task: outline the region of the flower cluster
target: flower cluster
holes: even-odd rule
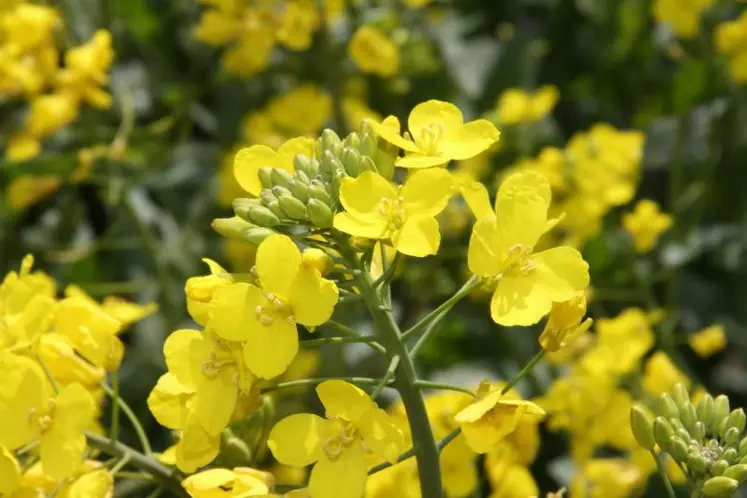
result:
[[[102,498],[111,494],[113,475],[108,467],[91,457],[85,431],[96,434],[102,431],[97,421],[104,401],[102,394],[109,389],[103,382],[107,373],[118,369],[125,348],[119,336],[130,325],[155,311],[155,304],[140,306],[120,298],[110,297],[99,303],[73,285],[65,289],[64,297],[58,299],[54,280],[44,272],[32,271],[33,257],[26,256],[19,272],[8,273],[0,285],[0,364],[3,374],[3,383],[0,394],[0,492],[5,496],[27,496],[48,493],[55,489],[65,496],[76,496],[85,489],[91,490],[86,496]]]
[[[739,18],[721,24],[716,28],[715,35],[715,42],[717,49],[725,55],[728,61],[728,67],[730,75],[736,82],[741,83],[747,82],[747,13],[742,13]]]

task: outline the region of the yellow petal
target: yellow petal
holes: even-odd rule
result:
[[[243,352],[244,359],[249,369],[257,376],[268,380],[284,373],[298,352],[298,335],[296,326],[283,319],[277,318],[271,324],[251,327],[248,332]]]
[[[309,483],[309,492],[313,498],[323,498],[362,497],[365,490],[367,471],[365,456],[360,445],[354,444],[346,449],[334,460],[323,458],[319,460],[312,470]]]
[[[419,145],[424,129],[433,125],[440,127],[444,134],[456,129],[463,124],[463,117],[461,112],[458,107],[450,103],[436,100],[430,100],[415,106],[411,112],[408,119],[408,125],[409,131],[416,143]]]
[[[367,448],[376,455],[383,457],[391,463],[395,463],[398,457],[405,449],[404,435],[399,427],[394,423],[389,414],[379,408],[365,411],[357,424]]]
[[[75,438],[81,435],[86,428],[92,423],[96,414],[96,406],[93,398],[89,392],[78,383],[63,387],[58,395],[56,399],[54,415],[54,431],[58,432],[66,438]]]
[[[455,421],[459,423],[475,422],[485,415],[489,411],[494,408],[497,403],[502,396],[500,389],[494,389],[481,399],[476,400],[455,415]]]
[[[220,447],[220,436],[213,436],[208,434],[197,421],[190,418],[183,430],[180,441],[176,446],[176,457],[177,467],[182,471],[186,473],[192,473],[199,468],[209,463],[217,457]]]
[[[504,259],[499,251],[503,248],[503,244],[501,240],[501,234],[495,219],[491,216],[478,219],[473,228],[468,248],[468,265],[471,272],[479,276],[488,277],[498,275],[503,269]]]
[[[0,494],[12,496],[12,493],[20,486],[21,480],[21,471],[19,463],[8,449],[0,445]]]
[[[86,472],[81,475],[73,481],[67,489],[64,498],[107,498],[112,496],[113,482],[113,477],[107,468],[102,468],[97,470]]]
[[[50,396],[47,380],[40,366],[30,358],[17,355],[4,351],[0,351],[0,372],[3,372],[3,380],[0,384],[0,443],[9,449],[16,449],[30,442],[38,436],[39,428],[29,420],[29,414],[33,412],[43,412],[46,408],[47,400]]]
[[[407,255],[418,257],[423,257],[437,253],[441,239],[437,220],[432,217],[414,217],[407,220],[402,228],[396,233],[392,239],[393,244],[397,251]]]
[[[280,463],[297,467],[303,467],[311,464],[320,459],[323,453],[324,439],[334,432],[334,428],[332,422],[312,414],[301,413],[288,416],[275,424],[268,437],[267,444],[274,456]]]
[[[50,430],[42,434],[40,438],[40,455],[44,473],[55,479],[63,479],[72,476],[81,464],[86,447],[86,440],[85,436],[81,434],[73,438],[68,438],[59,432],[54,430]]]
[[[338,417],[350,422],[356,423],[362,416],[365,412],[374,408],[374,403],[366,393],[352,384],[338,379],[331,379],[323,382],[316,387],[316,392],[325,408],[327,417],[332,418]]]
[[[386,141],[404,150],[411,152],[417,152],[420,150],[416,144],[411,141],[407,140],[400,135],[400,131],[401,129],[399,121],[395,116],[388,116],[381,124],[374,121],[370,121],[371,126],[375,133],[376,133]]]
[[[355,178],[347,177],[343,179],[340,189],[340,200],[346,212],[360,220],[368,222],[374,222],[380,220],[383,215],[378,211],[379,203],[384,199],[395,200],[398,195],[396,187],[382,176],[370,171],[365,171]]]
[[[554,302],[566,301],[578,295],[588,287],[589,281],[588,264],[576,249],[566,246],[560,246],[535,254],[531,258],[536,265],[537,285]]]
[[[235,408],[238,394],[238,385],[233,377],[237,374],[234,369],[222,368],[217,376],[213,378],[205,377],[197,390],[192,407],[193,415],[209,435],[218,435],[227,427]]]
[[[307,137],[296,137],[288,140],[279,147],[277,152],[278,156],[278,165],[290,172],[294,172],[293,165],[293,160],[296,155],[302,155],[313,158],[315,145],[314,140]]]
[[[256,262],[256,267],[260,284],[265,292],[273,293],[282,298],[286,297],[293,281],[302,265],[302,255],[295,243],[288,236],[278,234],[265,238],[257,249]]]
[[[340,231],[356,237],[361,237],[365,238],[378,239],[385,238],[387,227],[387,223],[385,219],[381,218],[377,218],[373,221],[363,221],[345,212],[336,213],[333,223],[334,228]]]
[[[290,300],[296,322],[308,326],[319,326],[329,320],[338,301],[339,295],[337,287],[333,281],[322,278],[318,270],[304,267],[297,273],[290,290]]]
[[[191,496],[206,497],[211,495],[198,493],[201,491],[210,490],[218,488],[232,484],[236,479],[236,474],[231,470],[220,468],[216,468],[203,471],[190,476],[182,482],[182,485]]]
[[[494,216],[494,212],[492,207],[487,189],[483,183],[476,181],[472,181],[461,184],[461,194],[465,201],[477,220]]]
[[[470,122],[448,131],[439,143],[439,150],[441,154],[454,160],[463,160],[471,158],[483,152],[493,145],[499,139],[500,133],[490,121],[482,119]]]
[[[194,394],[194,390],[187,387],[180,383],[172,373],[166,373],[160,377],[157,383],[151,392],[147,400],[147,404],[149,409],[159,423],[164,426],[171,429],[180,429],[186,417],[186,402],[187,398]]]
[[[399,158],[395,161],[395,165],[399,167],[406,168],[419,169],[432,168],[438,166],[442,166],[449,162],[449,158],[445,156],[435,155],[426,155],[418,153],[415,153]]]
[[[504,257],[512,246],[520,245],[526,249],[532,249],[545,231],[547,219],[547,213],[551,198],[551,192],[549,183],[543,175],[530,171],[513,174],[505,179],[499,188],[496,200],[496,207],[497,223],[500,233],[500,244],[492,250]]]
[[[261,167],[273,167],[276,160],[276,152],[264,145],[254,145],[240,150],[235,154],[233,166],[234,175],[239,185],[245,190],[254,196],[258,196],[262,189],[258,174]]]
[[[257,323],[255,308],[265,299],[262,290],[245,282],[238,282],[217,289],[211,302],[212,308],[207,328],[213,331],[221,338],[233,341],[243,341],[249,336],[249,327]]]
[[[496,323],[506,326],[518,325],[527,326],[536,323],[551,311],[552,302],[544,292],[537,291],[535,279],[529,276],[522,275],[518,273],[505,275],[498,283],[491,301],[491,316]]]
[[[430,169],[416,172],[409,176],[401,190],[400,195],[404,198],[405,208],[409,215],[425,216],[434,217],[445,209],[452,195],[454,183],[450,173],[444,169]]]
[[[199,331],[188,329],[181,329],[171,333],[167,338],[164,344],[164,355],[167,367],[170,373],[174,374],[180,383],[189,388],[196,389],[201,375],[199,368],[203,361],[207,360],[207,352],[204,347],[204,337]]]

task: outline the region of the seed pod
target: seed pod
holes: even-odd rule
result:
[[[301,221],[306,219],[307,215],[305,205],[300,201],[294,197],[290,196],[282,196],[278,198],[278,200],[281,209],[289,219]]]
[[[706,431],[704,423],[702,421],[698,420],[694,425],[691,431],[692,437],[699,443],[701,443],[705,437]]]
[[[723,472],[722,476],[734,479],[739,482],[744,482],[747,478],[747,465],[743,464],[738,464],[730,467]]]
[[[312,180],[311,184],[308,191],[310,199],[316,199],[330,206],[331,206],[333,202],[332,199],[324,185],[316,180]]]
[[[315,159],[301,154],[295,155],[293,160],[294,168],[297,172],[301,171],[310,179],[315,178],[318,174],[319,167],[319,163]]]
[[[655,442],[653,430],[653,421],[641,404],[636,404],[631,409],[630,416],[630,420],[632,431],[638,444],[644,448],[650,450],[654,448]]]
[[[684,409],[686,405],[690,403],[689,398],[689,394],[687,388],[684,383],[680,382],[674,386],[674,388],[672,391],[672,397],[680,410]]]
[[[266,238],[270,236],[279,233],[271,229],[262,227],[254,227],[246,231],[245,240],[253,244],[259,245]]]
[[[709,478],[703,485],[703,491],[706,497],[711,498],[730,498],[740,484],[734,479],[723,476]]]
[[[343,163],[345,170],[348,175],[353,177],[357,177],[360,171],[361,156],[359,152],[355,149],[349,148],[345,148],[342,155]]]
[[[713,463],[710,468],[711,475],[717,476],[722,474],[729,467],[729,463],[726,460],[720,459]]]
[[[685,461],[688,456],[688,451],[686,443],[679,437],[676,436],[671,439],[669,451],[669,453],[675,460],[680,461]]]
[[[307,204],[307,211],[309,220],[316,226],[320,228],[326,228],[331,227],[334,219],[334,216],[328,205],[317,199],[311,198]]]
[[[235,214],[241,218],[245,220],[250,221],[246,214],[251,207],[256,206],[260,206],[262,202],[258,199],[246,198],[237,198],[232,201],[232,206]]]
[[[712,419],[710,429],[713,434],[723,435],[726,431],[725,426],[722,434],[721,432],[722,424],[724,424],[730,413],[730,406],[728,397],[724,395],[719,395],[714,400],[714,410]]]
[[[714,401],[712,396],[708,394],[705,394],[698,404],[696,409],[696,413],[699,420],[703,422],[706,428],[710,427],[710,423],[713,416],[714,406]]]
[[[674,432],[670,424],[662,417],[656,417],[653,424],[654,437],[657,444],[665,451],[669,452],[670,445],[672,437],[674,437]]]
[[[657,401],[656,410],[657,415],[668,418],[679,418],[679,411],[676,404],[669,393],[662,393]]]
[[[309,191],[309,186],[300,182],[292,181],[289,188],[294,197],[302,202],[306,202],[309,197],[308,189]]]
[[[738,458],[738,452],[736,448],[728,448],[722,453],[721,458],[729,462],[730,464],[735,462]]]
[[[703,456],[698,453],[689,453],[686,463],[688,468],[695,472],[703,473],[707,471],[709,466],[707,460]]]
[[[723,438],[724,442],[728,445],[733,447],[737,445],[740,440],[741,432],[736,428],[732,427],[727,430]]]
[[[290,186],[293,181],[293,175],[287,171],[283,169],[279,168],[272,168],[271,173],[271,179],[273,183],[273,186],[281,186],[290,189]]]
[[[258,171],[258,176],[261,185],[263,189],[268,189],[272,188],[273,184],[271,177],[272,170],[276,168],[265,167],[261,167]]]
[[[367,171],[371,171],[378,174],[378,170],[375,163],[370,157],[365,156],[361,159],[360,168],[360,172]]]
[[[216,218],[211,223],[211,227],[219,234],[227,238],[238,240],[246,240],[246,234],[249,229],[255,228],[253,225],[236,216],[229,218]]]

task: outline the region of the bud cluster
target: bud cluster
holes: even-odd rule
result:
[[[650,416],[642,405],[635,405],[631,411],[631,426],[637,442],[646,449],[653,451],[656,445],[671,456],[686,472],[688,476],[702,495],[715,498],[730,497],[747,477],[747,437],[742,437],[747,418],[743,409],[730,410],[729,398],[722,394],[714,398],[707,394],[695,406],[691,403],[687,388],[679,383],[672,392],[662,394],[655,405],[655,417]]]

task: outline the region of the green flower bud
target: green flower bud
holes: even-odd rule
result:
[[[329,129],[323,130],[320,138],[321,140],[321,146],[322,152],[331,151],[334,155],[338,155],[340,152],[342,147],[342,143],[338,135],[334,131]]]
[[[684,440],[676,436],[671,439],[670,446],[668,452],[675,460],[680,461],[685,461],[688,456],[688,450],[687,445]]]
[[[740,464],[747,464],[747,455],[740,457],[739,461],[737,462]]]
[[[345,139],[343,143],[345,147],[350,148],[356,149],[360,146],[361,140],[359,135],[355,132],[351,132]]]
[[[688,468],[695,472],[703,473],[708,471],[708,462],[703,456],[698,453],[689,453],[686,463]]]
[[[730,447],[732,448],[728,448],[722,453],[721,458],[729,462],[730,463],[737,461],[738,457],[738,452],[736,448]]]
[[[705,394],[698,404],[696,410],[697,418],[705,424],[706,428],[710,427],[710,423],[713,416],[714,408],[714,401],[712,396],[708,394]]]
[[[294,174],[294,181],[302,184],[307,186],[310,185],[311,180],[308,175],[304,172],[300,170],[297,170]]]
[[[285,187],[280,186],[276,186],[272,188],[272,192],[278,199],[282,197],[293,197],[293,196],[289,189]]]
[[[334,175],[330,182],[329,187],[330,193],[333,198],[339,198],[339,193],[340,189],[343,179],[347,176],[343,170],[338,170]]]
[[[289,189],[291,184],[293,181],[293,175],[287,171],[283,169],[279,168],[272,168],[271,173],[271,179],[274,186],[281,186]]]
[[[738,464],[730,467],[723,472],[722,476],[734,479],[739,482],[744,482],[747,478],[747,465],[743,464]]]
[[[281,222],[279,218],[269,209],[263,206],[251,206],[244,214],[246,215],[241,217],[258,226],[262,227],[271,228],[280,224]]]
[[[702,421],[698,420],[694,425],[690,433],[695,441],[701,442],[704,440],[706,432],[705,424]]]
[[[260,180],[261,185],[263,189],[268,189],[272,188],[273,184],[271,177],[272,170],[276,168],[261,167],[258,172],[258,176]]]
[[[683,428],[677,426],[674,430],[675,437],[676,436],[680,438],[684,440],[682,441],[691,441],[691,436],[689,432]]]
[[[232,201],[232,206],[234,211],[236,215],[245,220],[250,221],[246,215],[246,214],[251,207],[262,205],[260,199],[244,198],[237,198]]]
[[[282,219],[286,217],[285,213],[281,210],[279,202],[277,198],[274,198],[269,202],[264,205],[277,217]]]
[[[668,418],[679,418],[679,411],[676,404],[672,398],[668,393],[663,393],[657,401],[656,410],[657,415]]]
[[[672,397],[680,410],[684,409],[688,403],[690,405],[689,397],[689,393],[684,383],[680,382],[675,385],[672,391]]]
[[[721,430],[722,424],[724,424],[730,413],[730,406],[728,397],[724,395],[719,395],[714,400],[714,410],[710,428],[712,433],[722,435],[727,431],[725,426],[722,434]]]
[[[731,412],[727,420],[727,428],[737,428],[740,433],[745,429],[745,425],[747,421],[747,418],[743,409],[739,408]]]
[[[726,460],[720,459],[718,461],[714,462],[711,466],[710,470],[711,474],[715,476],[723,474],[729,466],[729,464]]]
[[[320,200],[312,198],[307,202],[307,211],[309,220],[316,226],[320,228],[327,228],[332,226],[334,215],[328,205]]]
[[[378,143],[376,135],[372,132],[373,133],[365,133],[358,148],[358,149],[362,156],[367,157],[374,157],[377,151],[378,147]]]
[[[307,177],[311,179],[315,178],[318,174],[319,167],[319,163],[314,159],[307,156],[300,154],[296,154],[293,161],[295,172],[303,172]]]
[[[333,202],[331,197],[327,191],[326,187],[322,183],[317,180],[312,180],[310,187],[308,192],[311,199],[316,199],[321,201],[329,206],[332,206]]]
[[[347,174],[353,177],[357,177],[360,171],[361,156],[359,152],[355,149],[349,148],[345,148],[343,152],[342,158],[344,167]]]
[[[329,151],[325,151],[323,154],[320,166],[320,173],[322,177],[325,181],[330,181],[338,170],[344,169],[342,164],[337,157],[336,157]]]
[[[378,170],[374,161],[369,157],[366,156],[361,159],[360,168],[360,172],[367,171],[371,171],[378,174]]]
[[[279,233],[271,229],[262,227],[253,227],[246,232],[245,239],[249,242],[253,244],[258,245],[266,238],[270,236]]]
[[[306,202],[309,197],[308,189],[309,191],[309,186],[300,182],[296,181],[292,181],[289,188],[294,197],[302,202]]]
[[[262,204],[266,205],[271,202],[277,200],[277,198],[271,189],[263,189],[260,193],[259,198]]]
[[[395,167],[395,162],[397,158],[397,150],[389,151],[383,148],[379,148],[374,158],[377,169],[380,175],[389,180],[393,179]]]
[[[747,456],[747,437],[745,437],[739,442],[738,451],[740,457]]]
[[[230,239],[239,240],[246,240],[248,230],[255,228],[255,226],[236,216],[229,218],[216,218],[211,223],[211,227],[222,236]]]
[[[716,451],[719,450],[720,446],[718,441],[714,439],[710,439],[706,444],[706,446],[708,449]]]
[[[684,405],[680,407],[680,419],[685,427],[688,431],[692,429],[697,419],[695,408],[688,400]]]
[[[288,218],[301,221],[307,219],[306,207],[301,201],[291,196],[282,196],[277,199],[284,214],[285,213]]]
[[[665,451],[669,452],[671,441],[674,436],[674,432],[670,424],[662,417],[656,417],[653,424],[654,437],[657,444]]]
[[[718,476],[707,480],[703,485],[703,491],[706,497],[711,498],[730,498],[740,484],[735,479],[723,476]]]
[[[221,458],[238,466],[243,465],[252,461],[252,453],[247,444],[241,439],[233,434],[232,430],[225,429],[221,434],[220,454]]]
[[[724,442],[728,445],[733,447],[737,445],[740,440],[741,432],[737,428],[733,427],[727,430],[723,438]]]
[[[651,451],[654,448],[655,442],[653,430],[653,421],[641,404],[636,404],[631,408],[630,417],[631,428],[636,440],[640,446]]]

